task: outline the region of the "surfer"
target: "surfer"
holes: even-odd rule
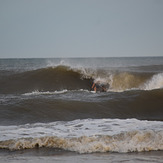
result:
[[[95,92],[99,91],[97,92],[106,92],[107,90],[108,87],[109,89],[109,85],[108,84],[104,85],[106,84],[101,84],[98,82],[95,83],[95,81],[92,85],[91,90],[95,91]]]

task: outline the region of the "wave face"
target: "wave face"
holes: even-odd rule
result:
[[[55,59],[13,59],[4,60],[0,59],[0,149],[15,150],[19,150],[46,147],[60,151],[66,150],[81,153],[106,152],[136,152],[156,150],[163,150],[163,57],[148,57],[146,58],[115,58]],[[92,91],[91,89],[93,82],[97,82],[101,84],[108,85],[106,92]]]
[[[68,67],[62,66],[58,66],[54,68],[51,68],[53,67],[35,70],[24,72],[19,73],[8,76],[2,79],[1,79],[0,83],[3,87],[2,88],[2,93],[23,93],[32,91],[36,90],[43,91],[51,91],[67,89],[71,90],[74,89],[82,89],[80,88],[89,89],[90,87],[90,80],[89,80],[82,78],[82,74],[79,73],[72,70]]]
[[[0,126],[2,134],[0,144],[0,148],[4,148],[12,150],[17,150],[31,148],[39,147],[58,148],[66,150],[73,151],[80,153],[105,152],[111,151],[114,152],[129,152],[140,151],[163,150],[163,132],[162,128],[163,126],[163,122],[159,122],[141,121],[134,119],[121,120],[119,119],[86,119],[84,120],[78,120],[66,122],[59,122],[44,124],[30,124],[18,126]],[[13,135],[15,136],[13,140]]]

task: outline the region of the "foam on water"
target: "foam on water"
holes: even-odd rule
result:
[[[56,91],[52,92],[48,91],[44,92],[39,92],[41,91],[36,90],[30,93],[31,92],[28,93],[22,94],[27,96],[34,95],[47,95],[60,94],[66,93],[68,90],[64,89],[66,90]]]
[[[78,120],[65,122],[61,121],[50,123],[43,123],[29,124],[17,126],[0,126],[0,148],[5,148],[13,150],[38,147],[42,147],[59,148],[63,149],[77,152],[82,153],[103,152],[112,151],[119,152],[142,151],[159,150],[163,150],[163,122],[155,121],[142,121],[135,119],[128,119],[124,120],[116,119],[85,119],[83,120]]]
[[[73,92],[77,92],[75,93],[80,92],[85,92],[89,93],[87,92],[94,93],[95,93],[95,91],[91,91],[84,89],[75,90],[71,90],[63,89],[65,90],[57,91],[49,91],[43,92],[45,91],[39,91],[37,90],[27,93],[22,94],[25,96],[32,96],[32,95],[36,96],[39,95],[37,96],[42,95],[55,95],[68,93]]]
[[[163,88],[163,73],[159,73],[159,74],[154,75],[150,80],[145,83],[143,89],[146,90],[150,90]]]

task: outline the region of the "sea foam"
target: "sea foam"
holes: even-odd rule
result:
[[[17,126],[0,126],[1,133],[0,134],[0,148],[4,148],[12,150],[18,150],[22,149],[39,147],[60,148],[65,150],[74,151],[80,153],[105,152],[111,151],[116,152],[131,152],[138,151],[163,150],[163,122],[155,121],[142,121],[135,119],[128,119],[124,120],[116,119],[86,119],[82,120],[69,121],[67,122],[62,121],[50,123],[43,123],[29,124]]]
[[[145,83],[143,89],[146,90],[150,90],[163,88],[163,73],[158,73],[160,74],[154,74],[156,75],[152,76],[152,78]]]

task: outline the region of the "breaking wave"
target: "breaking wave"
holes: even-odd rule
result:
[[[163,88],[163,73],[158,73],[160,74],[153,75],[151,79],[147,81],[144,85],[144,88],[142,89],[146,90],[150,90]]]
[[[14,150],[21,150],[21,149],[46,147],[51,148],[57,148],[80,153],[107,152],[133,152],[137,151],[139,152],[144,151],[159,150],[163,150],[163,129],[162,131],[163,124],[162,122],[150,121],[141,121],[134,119],[128,119],[124,120],[116,119],[86,119],[84,120],[78,120],[66,122],[57,122],[45,124],[29,124],[18,126],[0,126],[1,130],[1,135],[0,148]]]
[[[35,91],[42,92],[51,92],[67,90],[78,90],[82,89],[90,91],[93,82],[98,82],[102,84],[107,84],[111,87],[106,91],[115,91],[115,92],[135,89],[148,90],[159,89],[163,87],[163,73],[153,73],[141,72],[115,71],[103,68],[96,69],[86,68],[72,68],[68,66],[58,65],[60,66],[44,68],[40,69],[17,73],[13,73],[10,75],[4,76],[0,78],[1,93],[27,93]]]

